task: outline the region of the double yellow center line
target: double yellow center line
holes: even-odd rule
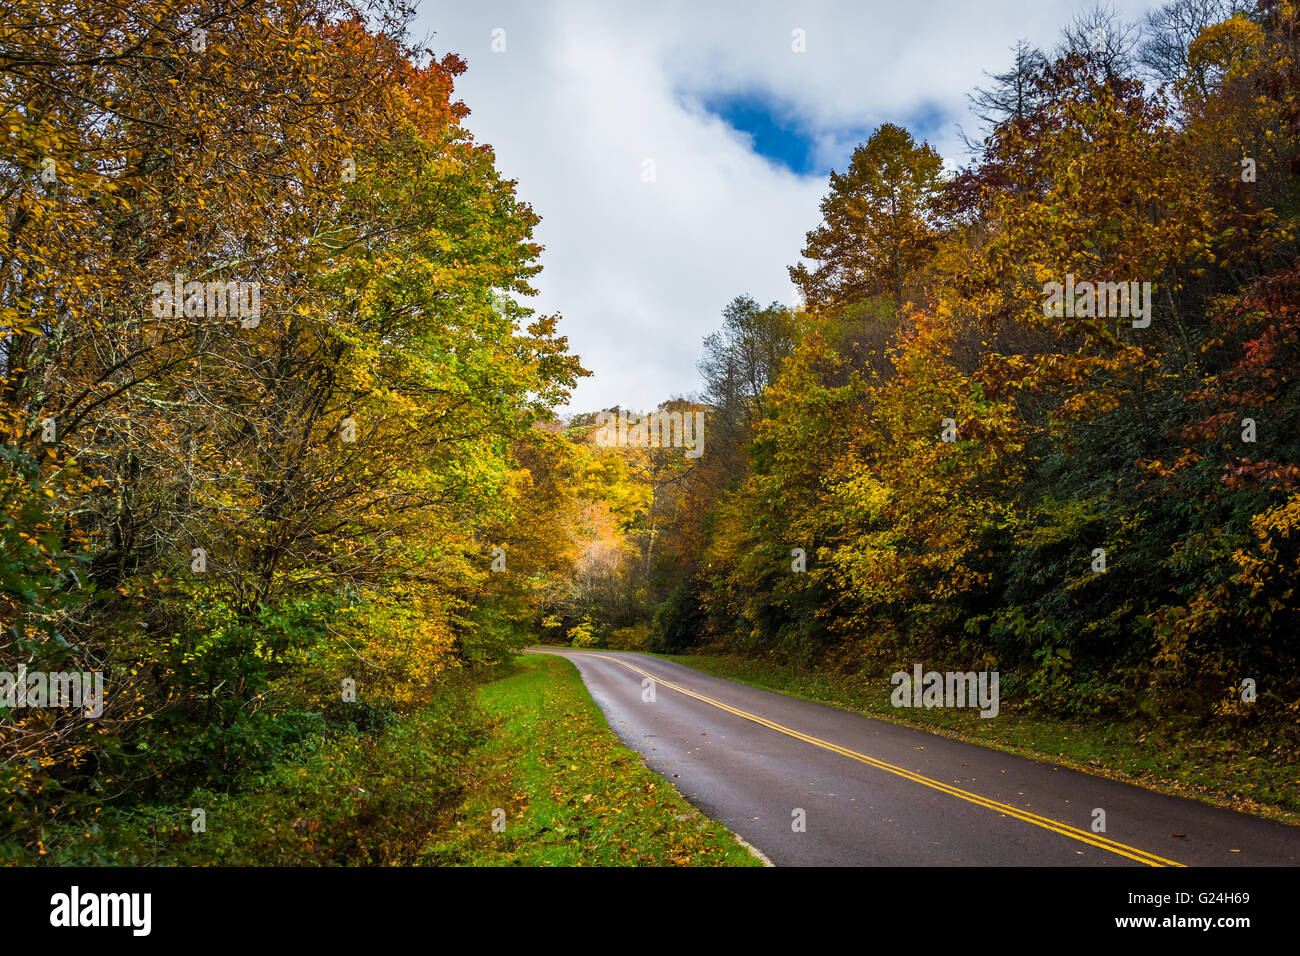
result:
[[[732,714],[794,738],[950,795],[1150,866],[1186,866],[1179,863],[1084,830],[993,800],[801,732],[697,693],[646,671],[624,660],[606,655],[593,653],[586,655],[617,663],[666,687]]]

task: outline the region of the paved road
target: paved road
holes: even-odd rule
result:
[[[647,655],[610,651],[578,651],[538,647],[529,651],[560,654],[573,662],[618,736],[697,807],[741,836],[779,865],[1041,865],[1045,866],[1300,865],[1300,829],[1007,754],[732,682]],[[1093,833],[1094,807],[1105,810],[1106,832]],[[654,701],[643,700],[646,679],[654,680]]]

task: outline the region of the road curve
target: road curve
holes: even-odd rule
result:
[[[1179,798],[751,687],[640,653],[533,647],[528,652],[558,654],[572,661],[617,735],[696,806],[754,845],[778,865],[1055,866],[1300,865],[1300,828]],[[1095,808],[1105,810],[1105,833],[1092,832]]]

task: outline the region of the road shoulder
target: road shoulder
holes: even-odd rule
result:
[[[888,687],[882,684],[875,693],[827,673],[730,656],[701,654],[683,655],[650,654],[656,658],[690,667],[712,676],[985,747],[1125,783],[1170,796],[1182,797],[1292,825],[1300,825],[1300,784],[1293,761],[1244,750],[1245,742],[1194,739],[1167,728],[1093,724],[1007,713],[994,720],[983,720],[973,713],[944,709],[908,711],[906,718],[889,705]],[[1266,740],[1256,743],[1267,750]]]
[[[526,655],[517,659],[514,673],[479,689],[479,702],[494,724],[490,739],[476,754],[453,825],[430,839],[422,862],[441,865],[647,865],[658,866],[763,865],[763,861],[730,831],[693,808],[667,781],[645,767],[639,755],[619,743],[571,662],[555,656]]]

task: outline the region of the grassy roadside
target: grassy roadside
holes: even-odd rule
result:
[[[947,708],[897,710],[890,704],[890,687],[884,682],[865,683],[837,674],[733,656],[701,654],[687,655],[654,655],[720,677],[1036,759],[1051,762],[1169,794],[1188,797],[1294,824],[1300,824],[1300,760],[1268,734],[1207,737],[1196,728],[1133,723],[1097,724],[1015,713],[1005,707],[996,719],[981,719],[975,711]]]
[[[428,841],[420,862],[444,865],[755,865],[761,864],[726,828],[706,818],[686,802],[670,784],[643,766],[639,756],[619,743],[570,662],[557,657],[520,656],[515,674],[482,687],[477,698],[495,728],[485,744],[473,754],[471,776],[453,824]]]
[[[463,675],[442,685],[426,705],[368,734],[352,733],[307,741],[294,756],[228,794],[197,790],[185,802],[106,811],[91,825],[48,827],[39,846],[0,848],[0,864],[201,866],[436,865],[757,865],[761,863],[724,827],[703,816],[616,739],[570,661],[528,655],[495,670]],[[504,832],[492,830],[495,809],[504,810]],[[193,824],[201,809],[202,828]]]
[[[292,755],[265,773],[251,774],[229,793],[195,789],[183,803],[152,804],[126,809],[107,808],[91,824],[48,828],[39,847],[0,849],[0,863],[58,865],[230,866],[411,865],[430,835],[446,825],[460,799],[470,753],[486,738],[488,723],[474,702],[478,683],[491,678],[491,673],[463,674],[442,684],[424,707],[401,717],[395,715],[371,733],[351,732],[308,739]]]

